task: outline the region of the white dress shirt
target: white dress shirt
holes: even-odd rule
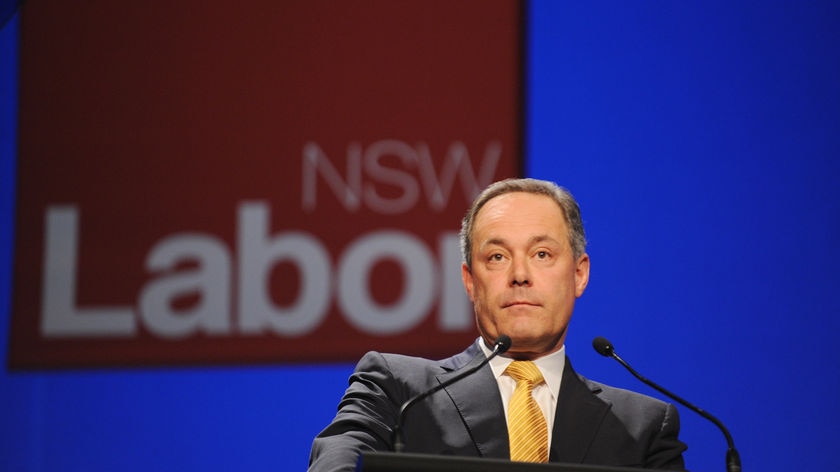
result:
[[[541,409],[547,421],[549,448],[551,444],[554,419],[563,371],[565,366],[565,344],[560,350],[546,356],[541,357],[533,361],[544,376],[545,382],[534,387],[532,394],[535,400]],[[514,359],[500,355],[491,360],[490,366],[497,381],[503,403],[506,419],[508,415],[508,404],[516,386],[516,381],[504,372],[508,366]],[[486,345],[480,336],[477,341],[485,355],[489,356],[492,352]]]

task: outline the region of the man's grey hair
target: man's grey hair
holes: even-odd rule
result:
[[[585,253],[586,247],[586,239],[579,206],[570,192],[554,183],[549,181],[526,178],[517,178],[498,181],[485,188],[476,198],[462,221],[460,236],[460,244],[462,259],[471,272],[472,268],[473,231],[476,216],[482,207],[490,200],[501,195],[514,192],[522,192],[548,196],[556,202],[563,212],[569,232],[568,236],[575,260]]]

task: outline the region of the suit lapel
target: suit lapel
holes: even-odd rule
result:
[[[550,456],[550,461],[557,462],[582,463],[595,436],[606,414],[611,406],[595,396],[593,391],[581,380],[573,369],[570,360],[566,357],[566,364],[563,374],[555,415]]]
[[[489,365],[466,378],[444,389],[452,400],[478,451],[480,457],[509,458],[509,444],[505,417],[498,385]],[[455,370],[437,376],[438,381],[442,382],[464,370],[474,367],[486,358],[480,350],[477,350],[467,364]]]

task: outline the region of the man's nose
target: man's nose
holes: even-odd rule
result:
[[[530,286],[530,273],[527,261],[519,259],[520,260],[514,260],[511,265],[511,286]]]

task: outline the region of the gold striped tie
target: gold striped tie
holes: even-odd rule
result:
[[[514,361],[507,368],[505,372],[516,380],[517,384],[509,403],[508,412],[508,420],[511,460],[526,462],[548,462],[548,434],[546,420],[540,408],[532,396],[533,387],[545,381],[542,374],[534,363],[530,361]]]

